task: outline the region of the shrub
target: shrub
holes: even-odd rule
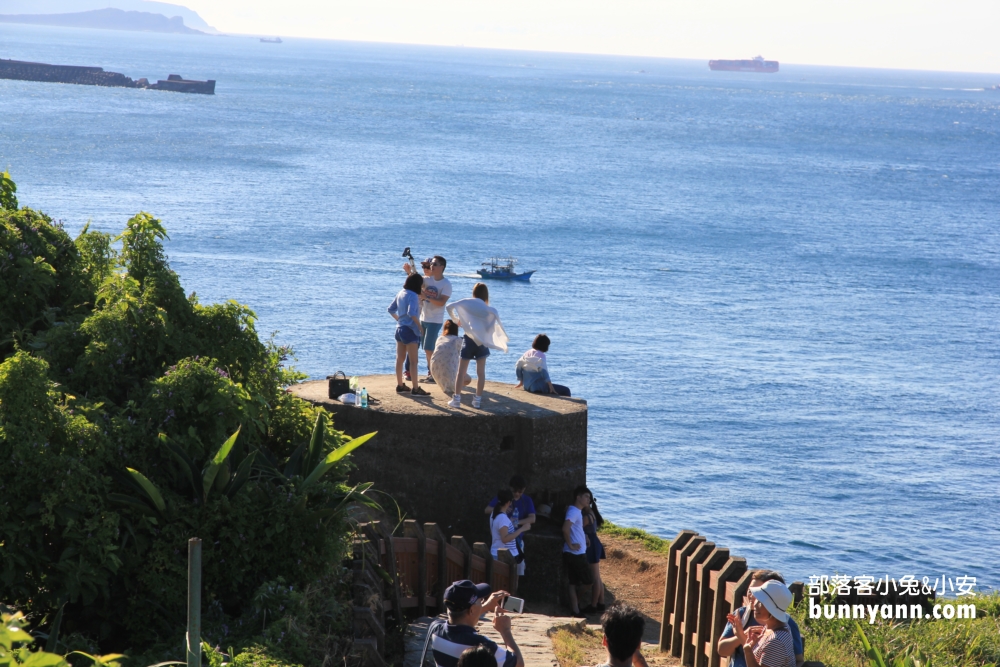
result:
[[[221,628],[246,627],[239,642],[267,646],[267,651],[300,661],[336,654],[337,632],[347,632],[337,595],[349,596],[342,584],[349,530],[342,509],[368,488],[348,489],[346,453],[359,444],[328,428],[325,413],[285,392],[285,386],[303,376],[285,367],[291,351],[258,338],[251,309],[233,302],[206,306],[186,297],[162,250],[167,231],[146,212],[129,219],[115,252],[110,236],[86,230],[74,242],[44,214],[6,204],[0,208],[0,262],[5,262],[0,278],[0,460],[10,472],[0,479],[0,595],[44,629],[62,607],[62,631],[107,651],[158,652],[165,646],[176,657],[186,621],[186,541],[195,535],[203,540],[203,598],[214,624],[204,626],[226,640]],[[303,595],[260,624],[250,623],[262,582],[279,582]],[[273,634],[280,623],[295,631],[293,640]]]

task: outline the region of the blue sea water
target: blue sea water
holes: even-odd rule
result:
[[[795,579],[821,574],[976,577],[980,587],[1000,585],[1000,401],[1000,93],[983,90],[1000,76],[785,66],[773,76],[710,72],[704,62],[295,40],[277,46],[242,37],[213,38],[0,25],[0,57],[91,66],[154,79],[172,73],[218,80],[216,97],[0,80],[0,169],[10,168],[23,204],[44,210],[75,233],[84,225],[115,232],[139,209],[155,213],[169,228],[168,253],[185,286],[205,303],[234,298],[256,309],[259,329],[296,348],[299,368],[318,378],[340,368],[353,374],[391,371],[393,322],[384,310],[402,283],[400,250],[445,255],[457,296],[470,293],[478,263],[493,253],[511,253],[538,272],[529,284],[492,284],[491,296],[512,338],[512,355],[489,358],[489,377],[514,382],[513,363],[539,330],[552,336],[551,372],[591,405],[588,479],[607,518],[669,537],[690,527],[758,566],[776,567]]]

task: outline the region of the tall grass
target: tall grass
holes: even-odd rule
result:
[[[670,545],[670,541],[664,539],[640,529],[619,526],[606,520],[600,530],[600,533],[640,543],[645,549],[652,552],[666,554]]]
[[[820,661],[829,667],[995,667],[1000,664],[1000,594],[962,597],[961,604],[976,604],[977,618],[960,620],[924,619],[905,621],[887,621],[879,619],[873,624],[845,619],[808,619],[808,601],[804,601],[791,610],[803,633],[806,660]]]

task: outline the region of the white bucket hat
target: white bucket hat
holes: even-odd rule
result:
[[[782,622],[787,622],[789,616],[787,610],[793,599],[792,594],[784,584],[776,580],[771,580],[758,587],[749,587],[749,593],[765,607],[770,614]]]

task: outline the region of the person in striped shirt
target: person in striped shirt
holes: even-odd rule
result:
[[[504,591],[491,592],[490,585],[483,583],[478,585],[468,580],[453,582],[444,593],[444,605],[447,611],[447,620],[440,619],[432,623],[428,630],[424,651],[430,650],[436,667],[458,667],[459,660],[467,649],[485,645],[496,659],[497,667],[525,667],[523,658],[512,634],[510,616],[504,614],[500,605],[508,593]],[[478,633],[476,627],[483,613],[496,612],[492,625],[501,636],[506,646],[500,647],[488,638]]]
[[[742,619],[738,614],[729,614],[727,617],[742,645],[747,667],[796,667],[794,646],[791,632],[788,625],[789,616],[787,610],[793,599],[791,592],[784,584],[776,580],[770,580],[757,587],[751,587],[748,592],[753,600],[753,617],[760,624],[744,629]]]

